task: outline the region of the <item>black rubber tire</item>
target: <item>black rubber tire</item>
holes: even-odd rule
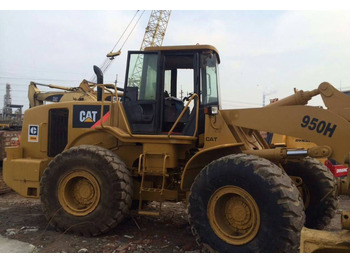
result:
[[[114,228],[127,216],[132,202],[133,188],[132,179],[129,172],[124,163],[116,154],[102,147],[87,145],[82,145],[71,148],[56,156],[48,165],[41,180],[40,195],[41,203],[43,211],[50,224],[59,230],[87,236],[94,236],[105,233]],[[89,172],[97,180],[100,190],[100,199],[95,209],[89,214],[82,216],[77,216],[65,211],[58,199],[58,186],[65,177],[74,170],[81,170]]]
[[[190,223],[192,231],[200,245],[208,246],[216,252],[299,252],[300,234],[301,230],[305,221],[304,208],[300,194],[298,190],[290,178],[286,175],[282,169],[269,161],[252,155],[240,154],[237,154],[224,157],[214,161],[205,167],[199,174],[192,185],[189,200],[188,210]],[[209,199],[217,189],[221,188],[228,185],[232,185],[243,189],[249,193],[254,199],[259,208],[260,216],[260,226],[256,236],[248,243],[241,245],[231,245],[219,238],[211,228],[207,213]]]
[[[338,202],[336,194],[336,181],[333,175],[328,168],[317,160],[309,157],[308,157],[303,161],[295,162],[291,162],[283,166],[287,174],[291,176],[296,176],[302,178],[304,184],[309,192],[310,197],[310,201],[306,209],[306,219],[305,226],[312,229],[322,229],[329,224],[331,220],[334,216],[338,206]]]

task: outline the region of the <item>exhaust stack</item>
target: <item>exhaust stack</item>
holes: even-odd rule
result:
[[[97,79],[97,84],[103,84],[103,73],[99,67],[95,65],[94,64],[93,69],[96,75]],[[97,89],[97,101],[102,101],[102,89],[103,88],[99,87]]]

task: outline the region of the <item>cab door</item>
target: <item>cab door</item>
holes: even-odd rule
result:
[[[159,132],[160,96],[158,66],[159,62],[158,53],[129,52],[127,71],[125,85],[123,100],[124,107],[132,133],[139,134],[155,134]]]

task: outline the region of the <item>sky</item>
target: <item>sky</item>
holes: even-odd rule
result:
[[[236,108],[261,107],[265,96],[265,104],[269,104],[269,99],[280,98],[293,94],[293,89],[310,90],[316,89],[320,83],[326,81],[339,89],[350,89],[350,10],[342,10],[337,6],[333,9],[322,8],[318,10],[300,10],[300,8],[275,10],[269,10],[257,5],[257,9],[243,7],[249,10],[204,10],[184,10],[174,8],[171,14],[163,45],[211,44],[219,50],[221,60],[220,69],[220,78],[221,98],[223,108]],[[47,84],[55,84],[69,87],[78,86],[83,79],[90,80],[93,75],[93,65],[101,66],[107,53],[111,51],[136,12],[137,8],[128,6],[123,10],[94,10],[94,6],[85,10],[69,10],[69,6],[59,10],[34,10],[17,10],[11,6],[5,10],[0,10],[0,107],[2,109],[6,83],[10,83],[12,90],[12,104],[24,104],[24,109],[28,108],[27,92],[30,81]],[[127,50],[140,50],[141,44],[151,11],[146,9],[122,50],[122,54],[114,60],[104,76],[105,83],[114,83],[117,77],[119,87],[124,85]],[[321,98],[313,99],[312,105],[322,105]],[[40,87],[44,92],[48,89]],[[115,52],[121,47],[120,43]]]

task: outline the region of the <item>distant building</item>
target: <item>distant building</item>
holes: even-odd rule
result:
[[[6,84],[6,93],[4,96],[4,106],[0,113],[0,129],[21,129],[22,125],[23,118],[22,109],[23,105],[16,105],[12,104],[11,93],[11,88],[10,84]],[[15,109],[14,111],[12,110]]]

